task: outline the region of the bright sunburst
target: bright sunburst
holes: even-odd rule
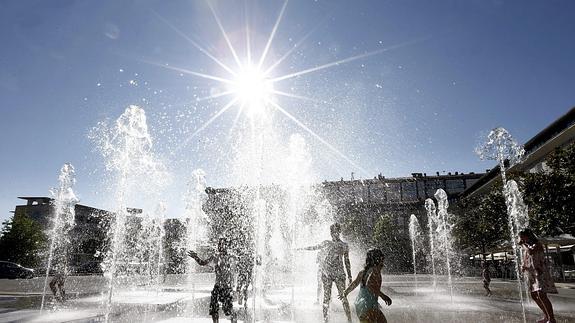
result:
[[[255,114],[264,113],[269,101],[273,99],[274,89],[273,82],[266,77],[265,73],[256,66],[250,64],[242,67],[238,72],[232,83],[229,86],[229,90],[235,97],[241,105],[245,106],[251,114]]]
[[[250,32],[246,25],[245,34],[247,50],[246,57],[239,57],[228,36],[215,10],[208,1],[208,5],[236,64],[236,66],[229,66],[213,55],[205,48],[189,37],[164,18],[156,14],[158,18],[219,66],[229,73],[229,77],[215,76],[169,65],[146,61],[144,62],[182,73],[219,82],[227,90],[198,100],[212,99],[222,97],[230,97],[229,101],[217,111],[187,139],[183,142],[182,147],[187,144],[189,140],[201,132],[233,106],[239,106],[240,112],[245,111],[252,117],[256,117],[271,109],[280,112],[313,137],[350,164],[367,175],[367,172],[344,154],[316,133],[283,107],[276,98],[281,96],[306,100],[314,100],[296,93],[290,93],[277,90],[273,85],[282,81],[364,58],[409,45],[422,40],[418,39],[339,60],[288,74],[280,75],[273,78],[269,77],[283,61],[291,55],[307,38],[315,29],[309,32],[278,60],[264,67],[267,55],[270,49],[276,33],[284,14],[288,1],[286,0],[283,4],[269,37],[257,62],[252,61],[251,49],[254,44],[250,44]]]

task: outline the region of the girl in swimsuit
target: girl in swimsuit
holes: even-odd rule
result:
[[[366,258],[366,263],[365,267],[345,291],[341,297],[344,298],[360,284],[360,290],[355,301],[355,309],[361,323],[386,323],[387,321],[378,303],[378,298],[381,297],[388,306],[392,303],[391,299],[380,291],[382,281],[381,272],[383,265],[384,256],[381,250],[377,249],[373,249],[368,251]]]
[[[519,244],[524,246],[524,257],[522,265],[522,270],[528,281],[529,288],[532,298],[541,310],[543,311],[544,317],[537,321],[539,323],[556,323],[554,315],[553,307],[547,295],[549,293],[555,294],[558,293],[548,268],[543,245],[536,236],[530,229],[525,229],[518,233],[520,239]]]

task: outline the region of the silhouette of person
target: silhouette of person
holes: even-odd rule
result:
[[[493,294],[492,293],[489,287],[490,285],[491,280],[490,267],[489,263],[485,262],[483,264],[482,272],[483,286],[486,291],[486,295],[484,296],[490,296]]]
[[[227,239],[221,237],[218,242],[218,248],[216,252],[205,260],[201,260],[195,251],[189,251],[188,255],[196,261],[199,265],[204,266],[211,263],[214,264],[215,276],[215,283],[211,295],[209,313],[214,323],[219,322],[219,303],[222,303],[222,308],[226,316],[230,316],[231,322],[237,322],[236,314],[233,308],[233,299],[232,294],[233,290],[232,286],[233,278],[231,267],[233,260],[233,256],[228,253]]]
[[[352,279],[349,257],[349,248],[347,244],[340,239],[341,227],[337,222],[330,226],[330,233],[333,240],[326,240],[317,245],[299,249],[302,250],[322,250],[326,253],[321,267],[322,273],[322,281],[324,293],[323,306],[323,313],[324,321],[328,322],[329,305],[331,298],[332,283],[335,283],[339,296],[343,295],[346,283],[346,271],[350,284]],[[343,307],[349,323],[351,321],[351,312],[347,298],[342,298]]]
[[[62,273],[56,273],[53,277],[49,284],[49,286],[53,294],[56,299],[57,300],[61,302],[65,301],[65,291],[64,287],[65,283],[65,275]]]

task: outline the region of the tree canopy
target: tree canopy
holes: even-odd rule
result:
[[[522,178],[524,194],[524,198],[529,208],[530,224],[536,233],[543,235],[557,235],[563,233],[575,234],[575,143],[572,143],[565,147],[557,149],[546,158],[544,172],[523,174]]]
[[[384,263],[384,268],[391,272],[407,272],[412,270],[411,253],[411,247],[409,238],[399,232],[404,229],[398,227],[392,215],[388,213],[383,213],[375,224],[373,231],[372,244],[384,252],[386,259]]]
[[[15,262],[24,266],[33,267],[37,266],[40,261],[39,252],[45,247],[46,237],[40,224],[25,215],[18,215],[11,218],[3,223],[0,240],[0,260]]]
[[[457,244],[460,249],[466,249],[470,251],[485,253],[502,245],[510,239],[509,234],[505,201],[502,192],[501,185],[494,185],[489,193],[479,197],[466,198],[460,201],[455,219],[455,224],[453,229],[453,233]]]

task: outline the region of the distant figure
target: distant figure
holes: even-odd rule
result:
[[[340,239],[341,227],[337,222],[330,226],[330,231],[332,240],[325,240],[319,245],[302,248],[304,250],[323,250],[325,254],[322,266],[322,281],[324,293],[323,306],[323,313],[324,321],[328,322],[329,305],[331,298],[332,285],[335,281],[339,296],[344,294],[346,273],[351,284],[352,278],[349,257],[349,248],[347,244]],[[342,302],[349,323],[351,321],[351,312],[347,299],[343,296]]]
[[[378,303],[378,298],[381,297],[388,306],[392,304],[392,300],[388,296],[381,292],[381,287],[382,281],[381,274],[381,270],[383,266],[384,256],[381,250],[377,249],[372,249],[367,252],[365,268],[358,273],[357,277],[339,298],[344,298],[360,284],[360,290],[355,301],[356,312],[359,318],[361,323],[386,323],[387,321]]]
[[[553,308],[551,303],[547,296],[548,293],[558,293],[551,276],[545,258],[543,246],[533,232],[529,229],[524,229],[519,234],[520,243],[524,249],[524,256],[522,266],[522,273],[526,276],[532,298],[544,314],[544,317],[536,322],[542,322],[555,323]]]
[[[493,294],[492,293],[489,287],[490,285],[491,279],[490,270],[490,266],[488,262],[484,262],[483,264],[482,273],[483,282],[483,286],[486,291],[486,295],[484,296],[490,296]]]
[[[65,300],[65,291],[64,287],[65,283],[65,275],[61,273],[56,273],[53,277],[49,284],[51,290],[54,296],[57,301],[64,302]]]
[[[199,265],[204,266],[213,263],[215,271],[215,284],[211,293],[210,308],[209,313],[214,323],[219,322],[219,303],[222,303],[222,307],[225,315],[230,317],[231,322],[237,322],[236,314],[233,309],[232,289],[233,277],[231,267],[233,258],[227,251],[227,240],[224,238],[220,238],[218,242],[218,248],[217,252],[208,258],[203,260],[198,257],[197,253],[189,250],[188,255],[196,261]]]

